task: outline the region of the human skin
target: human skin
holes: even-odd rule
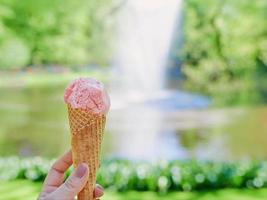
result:
[[[80,164],[77,168],[66,181],[64,181],[65,177],[65,173],[69,167],[73,164],[71,151],[69,151],[56,161],[52,166],[44,182],[42,191],[39,196],[38,200],[74,200],[76,195],[82,190],[86,183],[88,179],[89,175],[89,170],[88,166],[84,163]],[[94,192],[94,196],[97,198],[101,197],[104,194],[103,189],[100,185],[97,185]]]

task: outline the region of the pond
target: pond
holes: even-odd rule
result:
[[[161,159],[185,159],[192,158],[210,160],[267,159],[267,107],[234,108],[214,109],[208,108],[194,109],[160,110],[138,104],[114,109],[112,109],[108,117],[108,122],[102,152],[104,158],[120,157],[131,159],[144,159],[148,160]],[[24,87],[0,88],[0,156],[18,155],[21,156],[33,156],[37,155],[47,157],[56,157],[70,148],[70,136],[67,115],[67,110],[62,98],[64,92],[65,84]]]

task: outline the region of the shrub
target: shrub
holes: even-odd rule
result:
[[[248,161],[236,162],[235,163],[200,161],[179,161],[139,162],[135,162],[123,160],[105,160],[102,164],[98,174],[98,182],[107,188],[119,191],[137,190],[140,191],[154,191],[164,193],[171,191],[181,191],[202,190],[226,188],[261,188],[267,186],[267,162]],[[0,180],[28,179],[34,181],[43,181],[53,161],[39,158],[28,158],[20,159],[16,157],[10,157],[8,158],[0,158]],[[68,170],[68,175],[71,173]]]
[[[263,0],[254,0],[256,1],[245,0],[241,1],[237,0],[222,0],[218,1],[210,0],[188,0],[186,3],[185,36],[184,59],[183,71],[186,77],[186,87],[192,90],[200,91],[215,97],[216,102],[220,104],[230,104],[260,102],[267,102],[267,90],[265,78],[267,74],[267,34],[266,17],[267,1]]]
[[[111,0],[88,1],[84,0],[22,0],[1,0],[0,5],[0,53],[4,52],[7,56],[4,61],[0,57],[0,66],[5,68],[14,67],[23,67],[30,64],[73,64],[77,65],[90,63],[99,64],[105,64],[108,59],[109,49],[108,41],[110,34],[107,30],[108,24],[110,20],[108,13],[112,5]],[[16,54],[10,57],[10,43],[7,49],[5,39],[7,37],[12,41],[20,41],[13,44],[12,49]],[[22,55],[26,57],[21,61]]]
[[[11,39],[6,38],[5,40],[1,42],[0,49],[0,68],[3,69],[7,69],[20,68],[26,65],[27,65],[30,60],[30,51],[27,45],[22,40],[14,38],[9,38]]]

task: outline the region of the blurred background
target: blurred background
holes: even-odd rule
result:
[[[0,192],[7,196],[0,197],[6,200],[35,199],[51,159],[56,158],[70,148],[70,137],[66,106],[63,101],[64,89],[71,80],[80,76],[94,77],[104,82],[110,94],[112,105],[108,118],[102,154],[106,169],[112,174],[120,173],[118,166],[123,166],[126,172],[131,171],[134,178],[125,183],[123,174],[106,177],[108,171],[100,173],[100,183],[109,188],[104,200],[137,199],[151,200],[162,199],[234,199],[245,199],[250,200],[267,198],[267,177],[267,94],[267,0],[201,0],[100,0],[96,1],[80,0],[0,0],[0,181]],[[7,193],[18,185],[22,188],[16,193]],[[219,176],[230,178],[223,181]],[[220,172],[213,166],[220,166]]]

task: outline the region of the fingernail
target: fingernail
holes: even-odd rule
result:
[[[99,197],[103,196],[104,192],[104,188],[101,186],[97,184],[95,189],[94,192],[94,196],[99,198]]]
[[[86,164],[82,163],[83,164],[80,164],[76,170],[75,175],[76,177],[81,178],[85,175],[87,171],[87,167]]]
[[[104,189],[101,185],[97,184],[96,185],[96,186],[98,189],[103,191]]]

